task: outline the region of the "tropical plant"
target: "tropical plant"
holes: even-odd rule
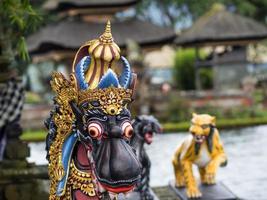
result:
[[[25,36],[35,29],[41,20],[41,18],[38,14],[32,7],[28,0],[1,0],[0,3],[0,71],[5,72],[9,71],[10,67],[15,63],[16,57],[25,61],[29,61],[29,57],[27,49],[25,40]]]
[[[191,90],[195,89],[195,71],[194,67],[195,57],[195,50],[192,48],[188,49],[179,49],[176,53],[175,57],[174,74],[174,79],[178,88],[185,90]]]
[[[186,90],[192,90],[196,89],[195,86],[195,68],[196,54],[195,49],[191,48],[183,49],[182,48],[177,50],[175,58],[174,73],[174,78],[176,85],[179,89]],[[203,68],[201,69],[200,70],[200,82],[203,89],[208,89],[212,88],[212,70]],[[200,59],[204,59],[206,56],[206,52],[199,50]]]
[[[200,82],[203,89],[212,89],[213,87],[213,69],[211,68],[204,68],[200,69]]]

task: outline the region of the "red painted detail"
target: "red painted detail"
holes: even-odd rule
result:
[[[86,194],[82,193],[83,192],[79,190],[75,190],[74,193],[75,200],[98,200],[100,199],[96,196],[92,197],[87,196]]]
[[[88,160],[87,154],[87,150],[85,146],[81,144],[79,144],[77,148],[77,159],[80,165],[81,165],[85,167],[90,167],[89,158]]]
[[[112,59],[109,64],[109,68],[111,68],[111,65],[113,61],[115,58],[115,53],[112,46],[110,44],[109,47],[112,55]]]
[[[128,192],[132,190],[133,190],[135,185],[126,186],[122,187],[112,187],[105,184],[101,183],[102,187],[106,189],[106,190],[111,192],[119,194],[117,193],[123,193]]]
[[[153,134],[148,132],[149,133],[145,133],[145,137],[144,137],[147,144],[151,144],[153,141]]]
[[[201,144],[206,140],[207,140],[208,137],[204,135],[199,135],[201,136],[195,135],[193,135],[194,139],[196,143]]]
[[[84,57],[88,55],[88,45],[87,45],[85,46],[80,49],[79,50],[77,54],[76,60],[75,58],[73,65],[74,67],[74,71],[76,67],[76,66],[80,60]]]
[[[103,139],[107,139],[108,137],[108,133],[104,132],[103,135]]]

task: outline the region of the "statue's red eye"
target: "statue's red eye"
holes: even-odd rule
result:
[[[89,124],[88,129],[89,134],[92,138],[99,139],[101,136],[103,132],[103,129],[101,125],[97,123],[93,122]]]
[[[131,138],[133,134],[133,128],[130,122],[128,121],[127,121],[123,123],[121,127],[122,127],[123,135],[128,138]]]

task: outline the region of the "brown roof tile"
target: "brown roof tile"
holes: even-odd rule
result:
[[[134,5],[139,1],[137,0],[50,0],[46,1],[43,7],[48,10],[55,10],[59,11],[66,10],[72,8],[103,8],[114,7],[129,6]]]
[[[39,53],[48,52],[52,50],[59,50],[70,49],[74,50],[79,48],[85,41],[91,40],[100,36],[104,30],[105,24],[103,23],[84,22],[75,20],[65,20],[58,23],[48,25],[38,31],[27,39],[28,48],[31,53]],[[170,42],[174,40],[176,36],[173,30],[169,28],[163,28],[150,23],[135,19],[130,19],[125,21],[119,22],[112,22],[112,34],[116,43],[121,47],[125,47],[127,39],[130,39],[135,41],[141,45],[145,46],[162,44]]]
[[[185,46],[190,45],[213,44],[221,42],[231,42],[233,45],[233,42],[238,43],[242,41],[246,41],[248,42],[252,40],[257,40],[262,39],[267,37],[267,27],[263,25],[252,19],[229,12],[225,10],[220,10],[220,11],[207,14],[201,17],[193,24],[191,28],[182,33],[176,40],[176,44]]]

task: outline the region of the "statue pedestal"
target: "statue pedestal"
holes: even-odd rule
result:
[[[0,199],[3,200],[46,200],[48,199],[48,186],[44,180],[48,179],[47,166],[37,166],[32,163],[28,163],[26,159],[30,154],[30,149],[27,144],[19,139],[19,137],[22,133],[22,129],[17,119],[7,125],[4,130],[7,138],[7,144],[4,153],[3,159],[0,163]]]
[[[202,194],[202,196],[201,198],[197,198],[197,200],[236,200],[238,199],[237,196],[232,193],[229,188],[227,188],[222,182],[218,182],[214,185],[205,185],[199,184],[199,186],[198,186]],[[186,191],[185,187],[181,188],[177,188],[175,185],[174,181],[170,181],[169,185],[170,187],[176,194],[181,200],[189,200],[186,195]]]

